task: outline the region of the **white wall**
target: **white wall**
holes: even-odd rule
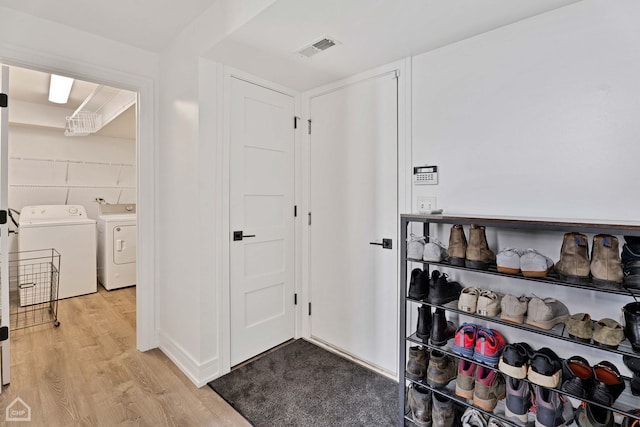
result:
[[[161,89],[159,170],[160,174],[159,225],[161,230],[159,252],[159,346],[194,383],[201,386],[229,369],[225,354],[228,350],[223,342],[224,308],[221,304],[223,259],[221,240],[228,237],[219,235],[222,225],[221,201],[222,197],[221,149],[220,126],[218,109],[221,93],[221,69],[219,65],[200,57],[221,39],[273,2],[273,0],[226,0],[217,2],[189,26],[161,55]]]
[[[25,205],[44,204],[81,204],[87,209],[88,217],[96,219],[99,210],[95,198],[103,198],[108,203],[135,203],[136,187],[135,156],[136,146],[135,141],[94,135],[81,137],[65,137],[61,130],[40,127],[24,126],[10,126],[9,135],[9,206],[20,211]]]
[[[640,3],[632,0],[616,1],[586,0],[413,58],[413,165],[438,165],[440,182],[437,186],[413,186],[414,211],[418,195],[437,196],[437,206],[450,213],[459,213],[623,220],[637,220],[640,200],[636,195],[640,187],[636,175],[640,146],[637,141],[640,130],[640,52],[637,47],[640,36]],[[587,311],[596,319],[610,317],[621,321],[620,308],[631,298],[493,277],[451,270],[450,275],[466,286],[472,285],[515,293],[535,294],[542,297],[554,296],[564,302],[572,313]],[[559,258],[562,233],[528,233],[504,232],[497,234],[489,230],[489,244],[495,251],[505,247],[536,247],[555,261]],[[517,333],[507,328],[500,328],[512,342],[528,339],[539,347],[551,344],[562,358],[580,353],[594,363],[609,357],[606,353]],[[439,238],[447,243],[449,228],[441,228]],[[627,373],[617,355],[612,360]]]

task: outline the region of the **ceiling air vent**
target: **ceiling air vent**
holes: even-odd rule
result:
[[[303,48],[297,51],[301,55],[309,58],[329,48],[340,43],[334,39],[329,38],[325,37],[310,45]]]

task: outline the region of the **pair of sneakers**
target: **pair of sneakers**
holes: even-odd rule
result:
[[[428,239],[423,236],[418,236],[411,234],[407,241],[407,257],[411,259],[421,259],[430,262],[441,262],[447,257],[448,253],[447,248],[438,239],[428,236],[429,242],[425,241]]]
[[[555,325],[563,323],[569,318],[569,310],[562,302],[553,298],[542,298],[535,296],[530,298],[525,296],[517,297],[508,293],[501,299],[501,319],[520,324],[525,323],[525,314],[527,315],[526,320],[526,324],[547,330],[552,329]]]
[[[521,274],[526,277],[546,277],[549,272],[553,269],[554,265],[553,261],[548,257],[531,248],[522,249],[514,248],[507,248],[500,251],[496,256],[497,270],[500,272],[510,274]]]
[[[486,289],[482,289],[475,287],[467,287],[462,289],[458,302],[458,309],[468,313],[475,313],[482,316],[493,317],[497,316],[501,310],[501,304],[502,294]]]
[[[521,379],[527,378],[531,383],[544,387],[555,388],[560,385],[562,377],[562,361],[553,350],[545,347],[535,351],[525,342],[507,344],[500,358],[498,365],[499,370],[512,378]]]
[[[472,401],[478,407],[489,412],[493,411],[497,405],[498,400],[503,400],[506,396],[505,378],[498,372],[482,365],[479,365],[461,358],[458,365],[458,372],[455,391],[456,395]]]
[[[467,357],[494,367],[498,365],[499,360],[506,343],[504,338],[501,333],[494,329],[486,328],[475,324],[465,323],[458,328],[454,337],[454,343],[452,347],[452,351],[457,354]]]

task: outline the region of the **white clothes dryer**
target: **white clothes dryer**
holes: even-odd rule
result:
[[[98,280],[105,289],[110,290],[136,285],[136,261],[137,219],[135,204],[119,204],[107,205],[100,205],[100,213],[97,220],[98,241],[97,252]]]
[[[84,207],[80,205],[41,205],[37,206],[25,206],[20,213],[18,233],[18,251],[25,251],[38,250],[53,248],[60,254],[60,268],[58,298],[62,299],[97,292],[96,271],[96,221],[88,218]]]

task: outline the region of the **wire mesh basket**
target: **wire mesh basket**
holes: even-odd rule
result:
[[[82,112],[82,111],[72,116],[66,117],[66,121],[65,136],[86,136],[96,132],[102,128],[102,115],[90,112]]]
[[[42,250],[22,251],[9,254],[10,314],[10,324],[12,331],[51,322],[57,327],[59,324],[57,316],[60,263],[60,254],[54,249],[44,249]]]

